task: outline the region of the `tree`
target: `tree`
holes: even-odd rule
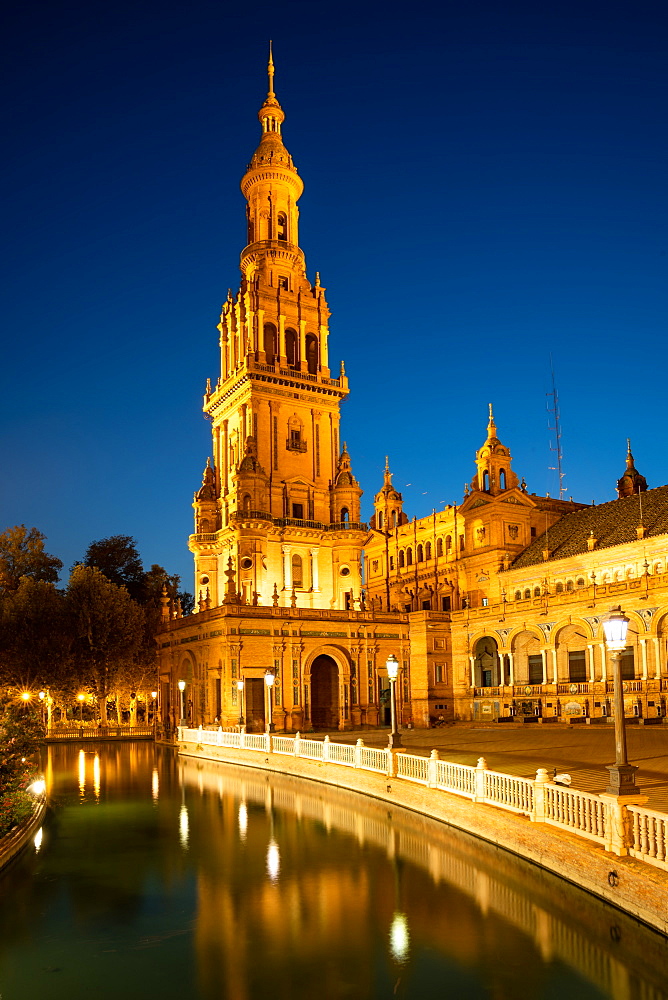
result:
[[[102,724],[107,724],[107,699],[132,668],[142,668],[147,656],[145,620],[144,611],[130,596],[127,590],[111,582],[98,568],[80,565],[73,568],[67,590],[67,596],[72,630],[73,652],[82,683],[97,696]],[[154,662],[155,652],[154,645],[149,655]]]
[[[71,680],[71,632],[68,621],[68,609],[64,594],[52,584],[23,576],[15,591],[4,592],[0,600],[0,683],[24,690],[39,687],[62,689],[68,687]]]
[[[35,756],[44,735],[36,714],[4,693],[0,698],[0,838],[4,835],[11,827],[29,816],[32,808],[32,799],[26,790],[29,783],[36,775],[37,764]]]
[[[110,581],[117,586],[124,586],[133,599],[143,604],[145,597],[145,575],[142,562],[133,537],[124,535],[115,535],[91,543],[86,552],[83,565],[87,567],[96,567]]]
[[[38,581],[56,584],[62,564],[61,560],[44,552],[45,535],[34,527],[29,530],[23,524],[7,529],[0,534],[0,589],[12,591],[18,589],[20,578],[26,576]]]

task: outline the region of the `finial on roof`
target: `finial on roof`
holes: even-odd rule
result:
[[[489,403],[489,411],[488,434],[488,438],[496,437],[496,427],[493,414],[493,408],[491,403]]]
[[[274,68],[272,46],[272,42],[270,39],[269,44],[268,78],[269,82],[268,94],[268,98],[273,98],[275,95],[273,87],[274,75]]]
[[[627,497],[647,491],[647,483],[645,478],[636,469],[634,463],[634,459],[631,451],[630,438],[627,438],[627,447],[626,468],[624,474],[617,482],[617,490],[619,498]]]

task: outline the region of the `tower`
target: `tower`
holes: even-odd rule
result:
[[[366,528],[359,523],[361,490],[353,476],[348,451],[340,448],[339,406],[349,392],[343,364],[338,377],[331,377],[328,358],[329,311],[318,273],[311,285],[298,235],[298,201],[304,186],[281,135],[284,113],[274,93],[274,63],[270,52],[268,94],[258,114],[262,137],[240,184],[246,202],[247,244],[240,257],[241,281],[236,297],[229,291],[219,319],[221,374],[213,387],[207,382],[203,408],[212,425],[213,462],[195,499],[195,532],[188,541],[195,558],[195,594],[208,589],[213,607],[223,602],[229,558],[235,573],[235,588],[244,603],[270,605],[275,589],[281,606],[292,606],[294,589],[297,607],[352,608],[361,591],[360,556]]]
[[[471,484],[471,490],[484,492],[495,496],[500,493],[518,486],[518,478],[511,469],[511,458],[509,450],[501,443],[497,436],[497,431],[493,415],[492,404],[489,404],[489,417],[486,441],[476,454],[477,473]]]

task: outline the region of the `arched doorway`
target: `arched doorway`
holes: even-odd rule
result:
[[[475,686],[482,688],[500,685],[500,677],[498,647],[495,639],[490,636],[483,636],[476,644],[474,653],[475,661]]]
[[[327,729],[338,728],[339,720],[339,696],[338,667],[335,661],[328,655],[319,655],[314,661],[311,667],[311,721],[314,729]]]

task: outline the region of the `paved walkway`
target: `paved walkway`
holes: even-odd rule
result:
[[[429,755],[432,749],[437,749],[442,759],[473,766],[481,755],[485,758],[489,769],[531,778],[539,767],[546,767],[551,774],[553,768],[571,775],[573,788],[594,793],[601,793],[609,782],[606,765],[614,762],[615,751],[613,726],[572,726],[553,724],[548,726],[484,725],[455,724],[428,730],[401,730],[402,745],[408,753]],[[668,813],[668,726],[634,726],[627,727],[628,761],[639,766],[635,781],[643,794],[648,796],[647,806]],[[367,746],[387,746],[388,728],[357,731],[330,731],[328,735],[333,742],[347,743],[362,739]]]

